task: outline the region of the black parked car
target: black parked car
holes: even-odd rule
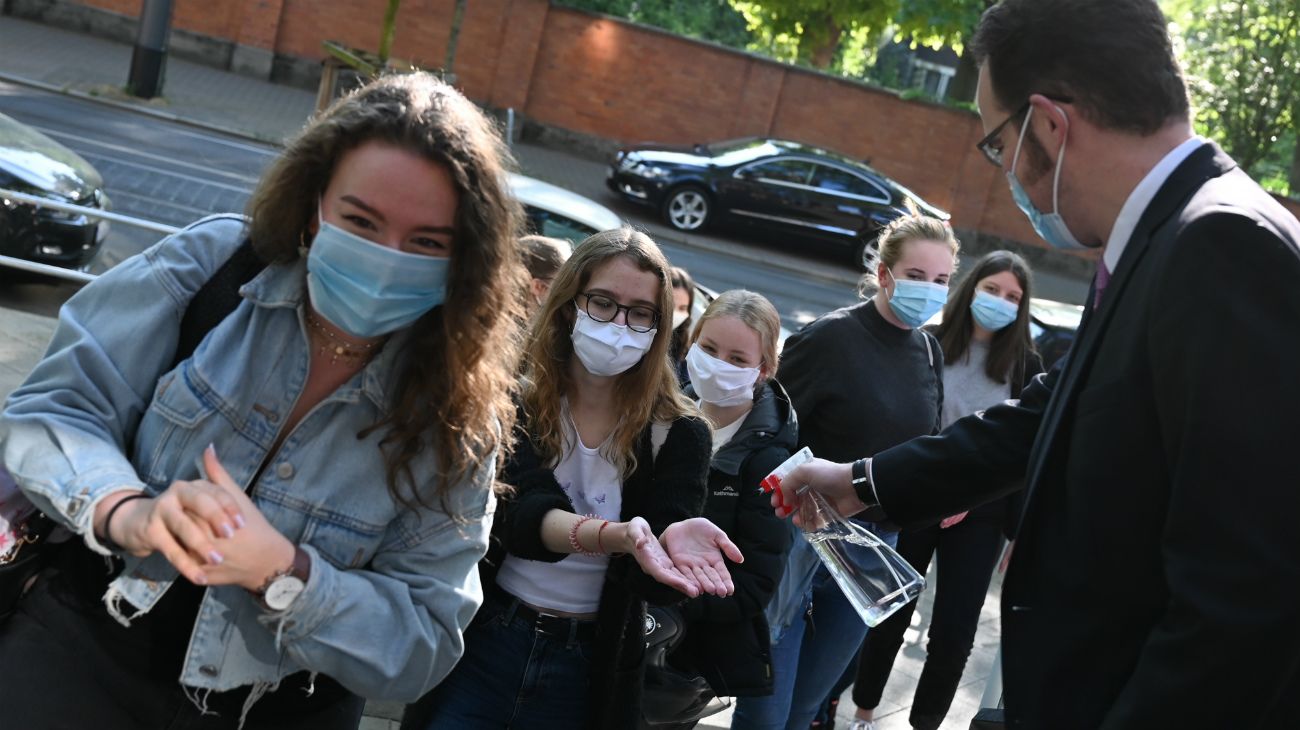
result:
[[[911,199],[922,213],[948,221],[949,215],[874,169],[845,155],[794,142],[774,139],[749,138],[685,147],[639,146],[618,151],[611,162],[606,185],[623,198],[657,207],[668,224],[681,231],[696,231],[721,220],[760,225],[765,229],[845,245],[856,265],[871,261],[875,232],[901,213],[906,199]]]
[[[87,161],[38,131],[0,113],[0,188],[65,203],[107,210],[109,205],[101,176]],[[70,268],[84,268],[98,252],[108,232],[108,223],[79,214],[40,208],[0,195],[0,254]]]

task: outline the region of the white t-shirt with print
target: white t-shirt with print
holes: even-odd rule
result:
[[[497,585],[509,593],[532,606],[570,613],[593,613],[597,611],[604,578],[609,562],[609,557],[572,554],[555,563],[528,560],[507,554],[498,573]],[[612,522],[619,521],[621,513],[621,482],[616,467],[601,453],[610,441],[590,449],[582,443],[566,406],[563,421],[566,431],[566,452],[554,469],[555,477],[573,505],[574,513],[582,515],[590,514]]]

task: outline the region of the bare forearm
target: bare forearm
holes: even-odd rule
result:
[[[552,509],[543,518],[541,529],[542,542],[546,549],[558,553],[577,553],[570,537],[575,538],[583,550],[593,553],[606,554],[631,552],[632,548],[626,523],[608,521],[598,518],[586,518],[565,510]]]

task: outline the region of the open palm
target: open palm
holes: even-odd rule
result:
[[[696,580],[682,573],[655,537],[648,523],[642,517],[635,517],[627,524],[628,536],[633,546],[632,555],[646,575],[691,597],[699,596],[700,586]]]
[[[726,566],[725,557],[737,563],[743,562],[743,555],[722,529],[703,517],[686,520],[669,525],[659,539],[676,568],[683,574],[694,579],[703,591],[712,595],[727,596],[734,592],[734,583]]]

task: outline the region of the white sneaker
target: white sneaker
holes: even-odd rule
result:
[[[847,727],[847,730],[876,730],[876,726],[873,720],[865,720],[854,718]]]

